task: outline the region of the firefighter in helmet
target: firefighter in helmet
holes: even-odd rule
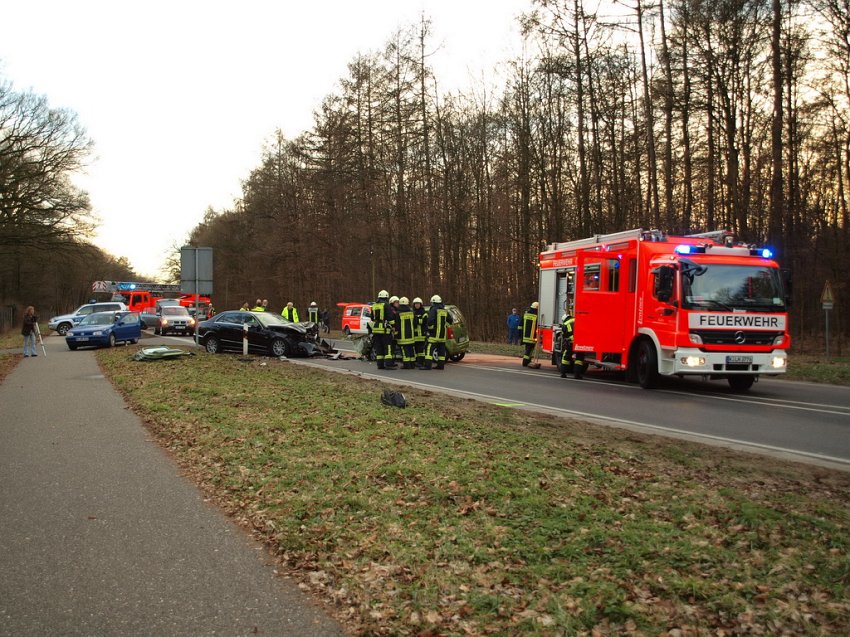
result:
[[[417,369],[425,369],[426,329],[424,323],[426,318],[426,314],[423,303],[421,298],[415,297],[412,303],[412,309],[414,316],[414,337],[415,365]]]
[[[389,293],[385,290],[381,290],[378,294],[377,300],[371,307],[371,320],[368,325],[368,329],[372,336],[372,348],[375,354],[378,369],[396,369],[390,347],[391,341],[391,328],[387,318],[389,303]]]
[[[436,369],[444,369],[447,354],[446,343],[448,335],[448,325],[453,322],[452,317],[446,309],[440,296],[436,294],[429,299],[431,304],[426,319],[428,339],[427,352],[424,369],[431,370],[432,362],[436,363]]]
[[[529,366],[534,348],[537,342],[537,325],[539,304],[536,300],[525,312],[523,316],[522,327],[522,342],[524,346],[524,355],[521,364],[525,367]]]
[[[398,331],[399,297],[393,294],[389,299],[389,304],[387,307],[387,320],[390,326],[390,350],[394,363],[399,364],[402,360],[401,350],[398,344]]]
[[[568,371],[573,371],[573,341],[575,320],[569,310],[562,315],[561,330],[561,347],[562,351],[560,365],[560,374],[561,378],[565,378]]]
[[[315,322],[313,323],[319,324],[320,320],[320,315],[319,308],[316,302],[312,301],[308,308],[308,321]]]
[[[399,302],[396,324],[397,328],[397,340],[402,356],[402,369],[413,369],[416,358],[415,355],[415,317],[413,309],[409,306],[409,299],[406,297],[400,297]]]

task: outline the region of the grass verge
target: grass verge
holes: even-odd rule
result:
[[[120,348],[97,352],[103,370],[193,478],[242,524],[262,538],[309,590],[329,601],[354,633],[455,635],[660,634],[676,630],[688,635],[755,634],[833,635],[850,633],[850,475],[631,433],[466,401],[412,389],[405,392],[411,406],[403,410],[380,405],[381,383],[268,360],[206,355],[155,363],[129,361],[136,348]]]
[[[838,385],[850,386],[850,357],[831,357],[827,359],[821,356],[807,355],[793,355],[789,356],[788,370],[785,375],[780,378]]]
[[[22,355],[18,354],[14,354],[0,353],[0,383],[2,383],[6,377],[22,359]]]

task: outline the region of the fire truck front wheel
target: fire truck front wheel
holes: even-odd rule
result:
[[[743,393],[748,391],[755,382],[756,376],[751,374],[745,374],[741,375],[731,375],[726,378],[733,392],[738,393]]]
[[[654,344],[648,340],[642,340],[638,346],[637,367],[636,371],[637,379],[641,387],[648,389],[654,388],[657,384],[658,378],[658,366],[657,353]]]

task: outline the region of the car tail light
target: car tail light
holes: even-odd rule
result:
[[[449,340],[453,340],[454,338],[453,331],[451,327],[449,326],[447,329],[447,337]]]

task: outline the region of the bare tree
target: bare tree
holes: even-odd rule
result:
[[[93,227],[88,196],[73,185],[70,176],[82,169],[92,145],[71,111],[49,107],[46,97],[14,91],[10,83],[1,82],[0,87],[0,246],[55,246],[68,240],[86,237]]]

